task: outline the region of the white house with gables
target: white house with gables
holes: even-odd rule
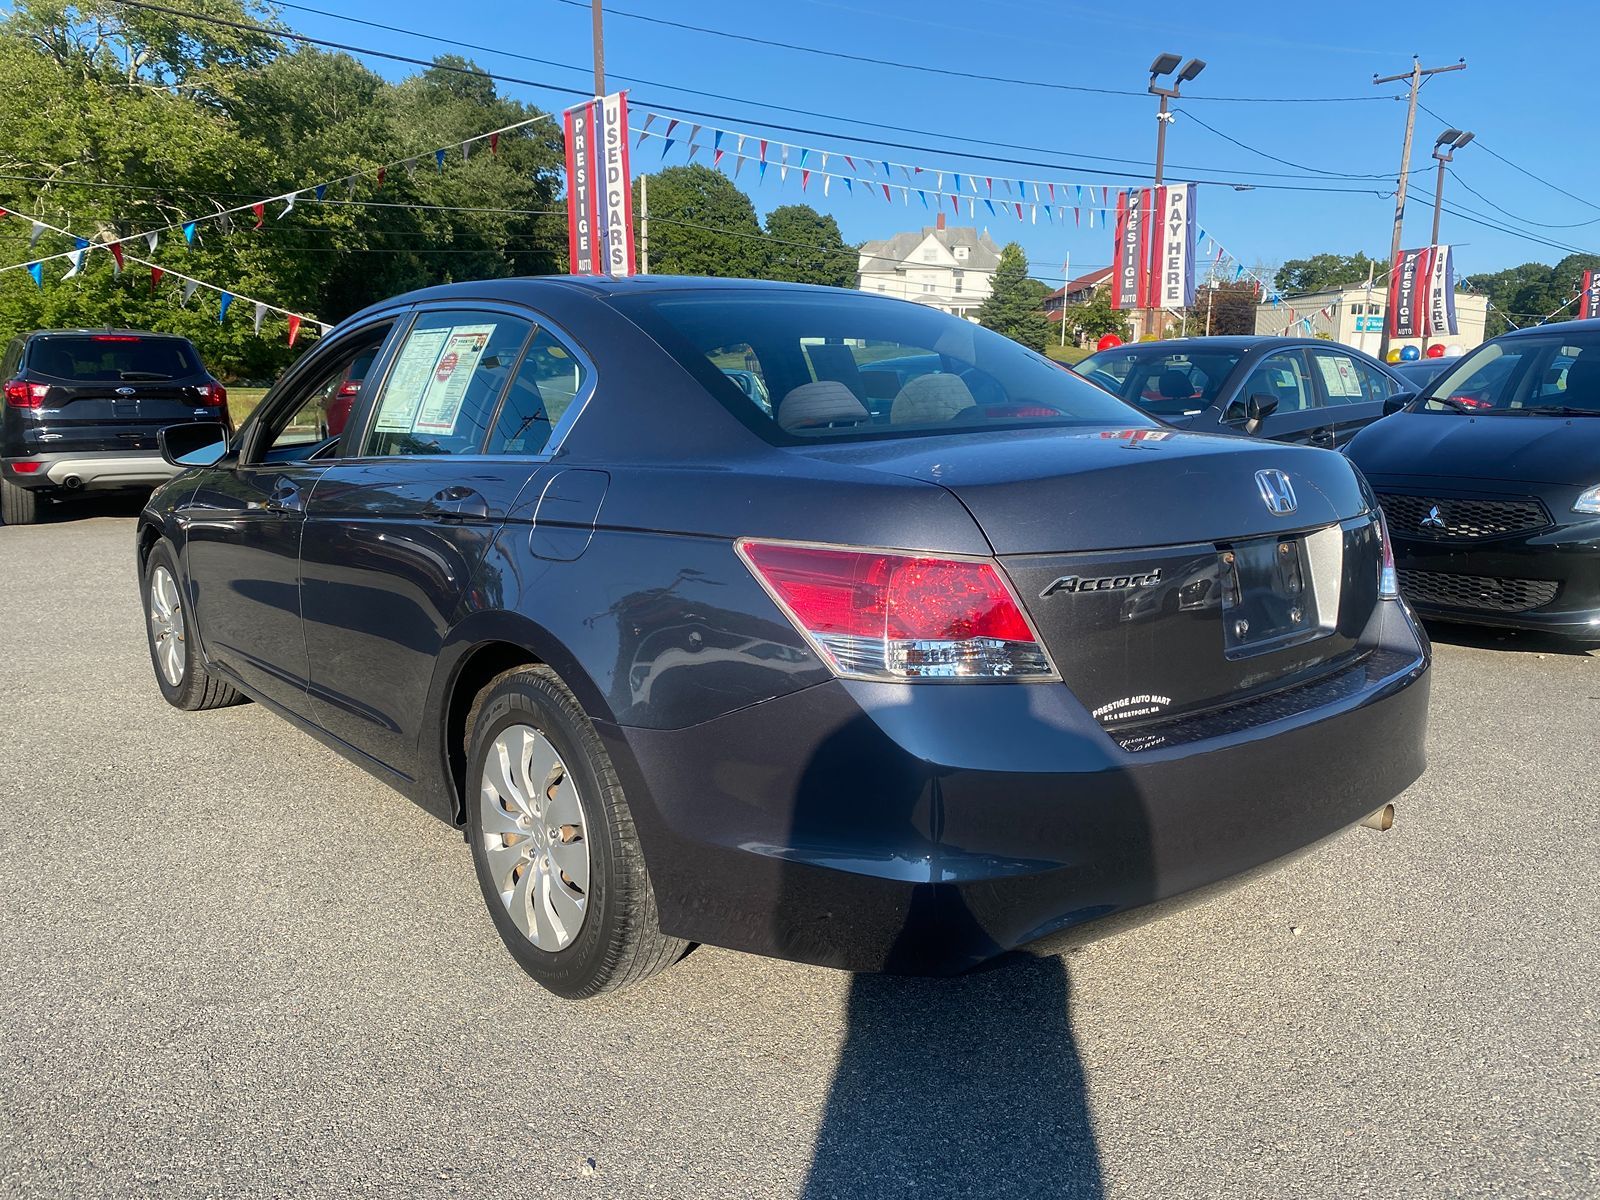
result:
[[[947,227],[943,213],[939,215],[935,226],[864,244],[859,251],[858,289],[930,305],[963,318],[975,319],[976,310],[990,295],[992,279],[1001,251],[986,231],[968,227]]]

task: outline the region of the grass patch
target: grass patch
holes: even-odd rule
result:
[[[251,415],[268,390],[264,388],[240,388],[228,388],[228,408],[236,428],[242,426],[245,420]]]
[[[1063,346],[1052,342],[1047,344],[1044,351],[1047,357],[1055,361],[1071,365],[1079,362],[1094,352],[1091,348],[1078,347],[1070,344]]]

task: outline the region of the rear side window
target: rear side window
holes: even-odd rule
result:
[[[1395,392],[1397,388],[1386,375],[1354,356],[1333,350],[1313,349],[1310,353],[1323,386],[1323,391],[1329,405],[1350,404],[1382,400]]]
[[[483,446],[496,410],[531,328],[530,322],[495,312],[447,311],[422,314],[396,351],[375,406],[374,415],[359,453],[364,456],[477,454]]]
[[[555,428],[582,391],[588,380],[588,371],[567,348],[542,327],[535,335],[513,377],[487,447],[489,453],[538,454],[544,451]]]
[[[68,381],[91,383],[134,381],[160,381],[198,376],[204,373],[197,352],[187,340],[169,337],[148,338],[135,335],[52,335],[33,339],[28,348],[26,366],[30,372]]]

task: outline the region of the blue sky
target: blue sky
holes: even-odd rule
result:
[[[1428,66],[1468,59],[1468,70],[1437,76],[1422,88],[1422,102],[1450,124],[1477,132],[1481,144],[1460,150],[1444,199],[1525,233],[1506,233],[1445,215],[1440,239],[1457,245],[1458,272],[1494,270],[1526,261],[1556,261],[1569,251],[1530,240],[1526,233],[1579,250],[1600,249],[1600,210],[1524,176],[1489,151],[1600,205],[1600,163],[1591,141],[1600,6],[1568,0],[1518,6],[1467,0],[1448,6],[1406,7],[1364,0],[1291,5],[1253,1],[1137,8],[1014,0],[790,0],[762,5],[738,0],[617,0],[615,8],[758,37],[846,51],[875,61],[845,61],[668,28],[609,12],[604,36],[609,87],[629,86],[637,109],[726,113],[716,124],[798,144],[979,175],[1118,186],[1131,182],[1111,173],[1147,174],[1153,156],[1156,100],[1143,94],[1152,58],[1167,50],[1207,60],[1168,133],[1168,181],[1195,174],[1257,184],[1251,192],[1211,185],[1200,190],[1199,222],[1240,260],[1270,264],[1324,250],[1387,255],[1405,105],[1390,99],[1316,103],[1232,103],[1202,97],[1365,97],[1403,94],[1402,84],[1374,88],[1371,76],[1408,70],[1413,52]],[[591,57],[589,12],[554,0],[424,2],[413,0],[307,0],[313,7],[572,65],[560,70],[497,53],[462,50],[491,71],[573,87],[588,87]],[[910,208],[861,195],[801,193],[796,173],[781,187],[773,170],[759,187],[747,167],[738,179],[763,214],[777,204],[804,200],[837,216],[848,241],[882,237],[932,221],[913,195]],[[1040,278],[1058,279],[1067,254],[1075,275],[1110,261],[1110,231],[989,217],[980,203],[977,220],[1000,242],[1021,240]],[[423,58],[448,46],[288,8],[284,19],[311,35]],[[1444,123],[1420,111],[1405,244],[1426,243],[1434,176],[1428,151]],[[890,67],[884,59],[991,76],[1136,91],[1137,97],[1065,91]],[[659,142],[646,141],[634,170],[684,162],[681,142],[662,164]],[[506,93],[558,110],[570,97],[504,84]],[[1058,165],[1025,167],[984,160],[983,153]],[[369,58],[371,67],[394,78],[409,68]],[[762,107],[762,103],[828,114],[811,118]],[[1296,165],[1277,162],[1227,141],[1219,133]],[[719,93],[730,100],[687,94],[668,85]],[[917,133],[867,128],[859,120],[904,127]],[[917,150],[883,148],[877,138],[915,145]],[[779,125],[804,126],[821,134],[785,133]],[[1089,155],[1137,161],[1100,163]]]

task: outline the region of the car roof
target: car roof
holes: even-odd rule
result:
[[[1530,326],[1508,331],[1491,340],[1546,334],[1553,332],[1600,332],[1600,317]]]
[[[1189,349],[1234,350],[1246,350],[1263,347],[1289,347],[1307,345],[1340,345],[1325,340],[1261,335],[1212,335],[1183,338],[1133,342],[1112,348],[1118,350],[1147,350],[1178,352]]]
[[[81,328],[45,329],[31,331],[24,336],[28,339],[49,336],[135,336],[143,338],[162,338],[188,341],[187,337],[179,334],[127,328],[101,327],[93,328],[83,327]]]

